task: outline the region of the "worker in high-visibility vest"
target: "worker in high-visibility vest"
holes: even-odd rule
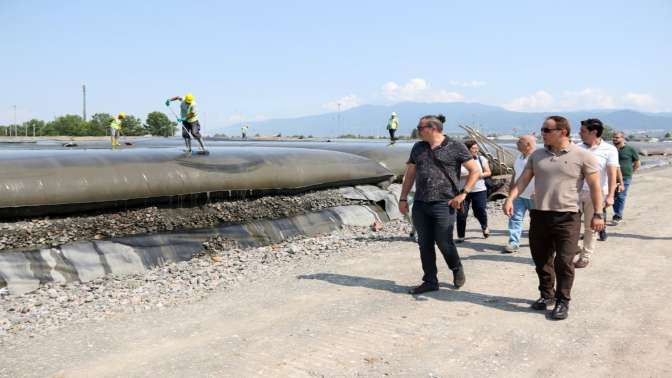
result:
[[[113,118],[110,124],[110,131],[112,148],[115,148],[119,146],[119,142],[118,141],[120,134],[123,120],[126,116],[124,112],[120,112],[117,116],[113,117]]]
[[[180,100],[180,117],[177,121],[182,123],[182,135],[185,141],[187,152],[191,152],[191,135],[199,142],[201,149],[205,152],[206,150],[204,146],[200,132],[201,127],[198,118],[198,113],[193,94],[189,93],[184,96],[184,98],[176,96],[166,100],[166,106],[169,106],[171,101]]]
[[[395,134],[399,126],[399,123],[396,112],[392,112],[387,125],[387,129],[389,133],[391,142],[394,143],[396,139]]]

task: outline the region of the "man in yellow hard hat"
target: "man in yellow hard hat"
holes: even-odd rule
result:
[[[399,121],[396,112],[392,112],[388,121],[387,128],[388,131],[390,135],[390,142],[393,143],[396,141],[395,133],[397,130],[399,126]]]
[[[117,116],[113,117],[113,118],[110,124],[110,132],[111,138],[112,148],[115,148],[120,145],[118,141],[119,137],[123,120],[126,116],[124,112],[120,112]]]
[[[166,106],[169,106],[171,101],[180,100],[180,117],[177,121],[182,123],[182,135],[185,141],[187,152],[191,152],[191,135],[198,141],[203,152],[207,151],[206,150],[202,141],[200,130],[200,124],[198,120],[198,114],[196,105],[193,94],[189,93],[184,96],[184,98],[176,96],[166,100]]]

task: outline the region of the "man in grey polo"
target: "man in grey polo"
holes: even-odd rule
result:
[[[513,212],[513,201],[527,186],[534,176],[535,210],[530,210],[531,222],[529,236],[531,251],[539,281],[540,298],[531,306],[536,310],[544,310],[555,301],[555,306],[550,316],[553,320],[567,319],[571,290],[574,278],[574,266],[573,262],[579,237],[581,222],[579,204],[579,195],[585,179],[590,189],[592,203],[596,213],[601,214],[603,202],[598,163],[593,155],[571,143],[569,138],[571,131],[570,125],[566,117],[552,116],[546,119],[541,130],[545,148],[536,150],[529,158],[525,170],[510,191],[509,196],[503,206],[504,213],[510,217]],[[591,228],[596,231],[603,229],[604,220],[594,216],[591,222]]]

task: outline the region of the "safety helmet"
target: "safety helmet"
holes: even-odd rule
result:
[[[397,115],[397,113],[396,112],[392,112],[391,115],[392,117],[396,117]]]
[[[194,97],[192,93],[187,93],[184,98],[184,101],[189,104],[190,104],[194,101]]]
[[[120,112],[118,115],[118,118],[123,119],[127,116],[126,115],[124,112]]]

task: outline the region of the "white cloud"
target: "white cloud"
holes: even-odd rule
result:
[[[423,78],[416,78],[408,81],[406,84],[400,85],[395,82],[391,81],[382,86],[382,96],[388,100],[397,102],[402,101],[427,102],[450,102],[463,101],[465,97],[461,94],[456,92],[450,92],[444,89],[434,89]]]
[[[323,108],[327,109],[332,111],[345,110],[359,106],[360,104],[358,97],[353,94],[351,94],[334,101],[329,102],[323,105]]]
[[[549,110],[554,101],[553,95],[543,90],[540,90],[529,96],[519,97],[504,105],[506,109],[514,111],[538,111]]]
[[[650,94],[642,94],[630,92],[622,96],[611,95],[600,89],[592,88],[587,88],[577,91],[565,91],[557,98],[547,91],[540,90],[531,95],[517,98],[503,105],[507,109],[515,111],[568,111],[598,109],[607,109],[628,108],[643,111],[661,111],[656,100]]]
[[[647,94],[642,94],[630,92],[625,94],[622,98],[622,102],[624,106],[647,111],[659,111],[657,101],[651,95]]]
[[[466,88],[471,87],[481,87],[486,85],[485,81],[476,80],[472,80],[470,81],[450,81],[449,84],[453,86],[464,87]]]
[[[617,102],[612,95],[604,93],[601,89],[588,88],[578,91],[565,91],[562,97],[556,107],[560,110],[600,109],[612,109],[617,107]]]

